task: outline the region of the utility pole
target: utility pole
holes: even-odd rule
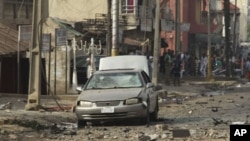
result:
[[[207,16],[208,24],[208,28],[207,26],[208,30],[208,34],[207,45],[207,50],[208,62],[208,66],[207,71],[208,71],[207,75],[207,79],[208,81],[212,81],[213,79],[212,73],[211,70],[211,26],[210,11],[210,0],[208,0],[208,5],[207,3],[208,7]]]
[[[154,23],[155,21],[154,37],[154,47],[153,62],[153,66],[152,81],[155,85],[156,84],[158,83],[158,66],[159,50],[160,45],[159,42],[159,37],[160,33],[159,32],[160,10],[160,0],[156,0],[155,16],[155,20]]]
[[[224,8],[225,24],[225,48],[226,64],[226,77],[228,78],[230,75],[229,71],[230,73],[229,59],[230,39],[230,2],[229,0],[225,0],[224,3]]]
[[[234,12],[234,27],[233,31],[234,29],[233,33],[234,32],[233,36],[234,34],[233,39],[233,51],[235,54],[236,50],[236,44],[237,46],[236,40],[237,34],[236,36],[236,31],[237,17],[237,8],[235,7]],[[236,7],[237,5],[237,0],[235,0],[235,5]]]
[[[110,56],[111,54],[111,25],[112,27],[111,22],[111,1],[113,0],[107,0],[107,12],[108,10],[107,15],[107,39],[106,44],[107,52],[107,56]]]
[[[119,40],[118,34],[118,30],[119,14],[119,1],[117,0],[112,0],[112,21],[113,19],[112,24],[112,48],[111,55],[113,56],[117,56],[118,54],[118,38]]]
[[[175,49],[176,51],[174,52],[179,53],[181,52],[180,37],[181,36],[180,33],[180,0],[176,0],[175,11],[175,15],[176,13],[175,18]]]
[[[34,0],[33,3],[33,11],[32,30],[33,30],[32,35],[32,40],[30,51],[30,68],[29,83],[28,98],[26,106],[25,104],[25,109],[28,110],[38,110],[40,105],[41,85],[41,44],[42,38],[41,34],[42,30],[42,4],[43,0]],[[39,35],[40,33],[40,37]]]

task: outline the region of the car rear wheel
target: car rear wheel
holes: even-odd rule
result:
[[[85,127],[87,123],[85,122],[87,121],[82,120],[78,120],[77,122],[78,128],[80,128]]]

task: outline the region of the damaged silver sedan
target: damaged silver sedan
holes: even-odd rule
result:
[[[157,118],[159,108],[158,103],[157,87],[152,83],[148,75],[143,70],[137,69],[118,69],[114,70],[107,70],[99,71],[95,72],[93,76],[89,79],[85,85],[81,90],[81,94],[79,95],[74,108],[74,111],[78,119],[78,125],[81,126],[85,125],[87,121],[98,121],[120,119],[140,119],[144,124],[148,124],[152,120],[156,120]]]

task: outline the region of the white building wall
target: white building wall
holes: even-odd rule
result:
[[[107,0],[50,0],[49,3],[49,13],[50,17],[56,17],[61,19],[65,19],[69,21],[80,21],[84,19],[91,19],[95,18],[95,14],[98,13],[107,13]]]
[[[248,13],[248,0],[234,0],[230,0],[231,3],[235,4],[235,1],[236,1],[237,4],[236,4],[239,9],[240,9],[240,19],[239,23],[240,21],[239,26],[240,24],[239,29],[240,27],[239,32],[239,41],[246,41],[247,39],[247,29]]]

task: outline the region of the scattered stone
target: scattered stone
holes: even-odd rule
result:
[[[190,135],[190,133],[188,129],[174,129],[173,132],[173,137],[176,138],[183,138],[191,136]]]
[[[159,137],[159,135],[157,134],[152,134],[154,135],[149,135],[149,136],[151,140],[149,141],[154,141],[158,139]]]
[[[132,129],[129,128],[127,128],[122,131],[126,133],[128,132]]]
[[[192,110],[187,113],[191,115],[192,114]]]
[[[104,134],[98,134],[94,137],[97,139],[104,139]]]
[[[203,105],[204,104],[208,104],[208,102],[196,102],[196,104]]]
[[[19,137],[17,135],[13,134],[9,134],[9,138],[12,140],[15,140]]]
[[[161,131],[168,130],[168,125],[166,124],[157,124],[156,127],[156,129]]]
[[[232,99],[227,99],[227,102],[229,103],[233,103],[236,102]]]
[[[164,133],[164,134],[161,135],[161,139],[165,139],[168,138],[168,135]]]
[[[224,121],[220,119],[212,118],[214,122],[215,127],[216,126],[220,124],[223,124],[228,125],[228,122],[230,121]]]
[[[152,139],[150,138],[152,137],[143,135],[139,137],[139,141],[150,141]]]
[[[1,104],[0,106],[0,110],[12,109],[12,103],[10,102],[5,103],[7,104]]]

